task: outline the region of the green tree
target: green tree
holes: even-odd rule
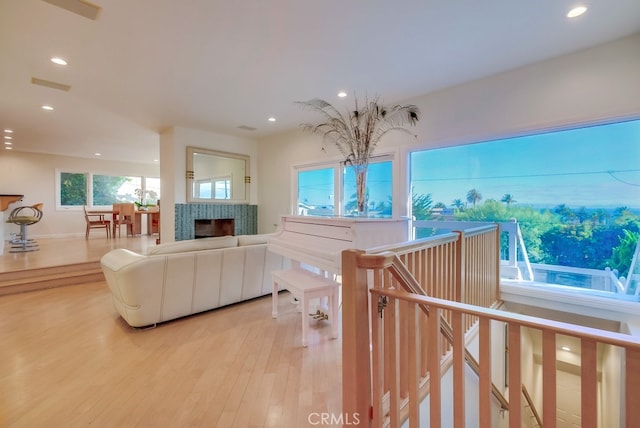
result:
[[[479,191],[475,189],[472,189],[468,191],[466,198],[466,200],[470,203],[475,207],[477,203],[481,200],[482,200],[482,196]]]
[[[460,199],[454,199],[456,200],[452,201],[452,205],[453,205],[455,210],[460,210],[460,211],[464,209],[464,202]]]
[[[63,172],[60,174],[61,186],[60,192],[61,202],[60,200],[62,206],[79,206],[87,204],[87,174],[83,173],[67,173]]]
[[[381,201],[375,205],[373,209],[376,213],[378,216],[385,217],[391,217],[392,215],[392,196],[388,196],[388,197],[387,201]]]
[[[431,194],[417,194],[414,188],[412,188],[412,215],[417,220],[428,220],[432,218],[433,207],[432,209],[433,202]],[[433,235],[434,233],[433,229],[429,228],[416,228],[415,234],[417,239],[428,237]]]
[[[628,277],[631,263],[637,246],[640,233],[635,232],[635,233],[625,229],[623,232],[623,236],[619,237],[619,244],[613,248],[611,257],[609,261],[610,267],[617,270],[621,276]]]
[[[637,216],[636,219],[630,218],[624,222],[613,222],[613,224],[601,223],[594,224],[591,220],[580,223],[563,223],[559,222],[550,230],[540,237],[547,257],[545,262],[551,264],[596,269],[602,269],[609,267],[622,271],[625,267],[620,258],[613,259],[613,252],[627,233],[638,233],[640,229]]]
[[[413,188],[412,191],[412,213],[413,217],[417,220],[426,220],[431,219],[433,209],[432,206],[432,197],[430,193],[426,194],[417,194]]]
[[[118,189],[128,180],[126,177],[118,176],[94,175],[93,178],[93,205],[110,205],[118,201]]]
[[[564,223],[572,222],[576,221],[577,217],[576,213],[564,204],[561,204],[554,208],[553,212],[560,216],[560,221]]]
[[[513,197],[512,195],[507,193],[508,194],[504,194],[501,200],[501,202],[506,203],[507,206],[509,206],[513,203],[515,203],[517,202]]]
[[[612,220],[614,224],[618,224],[622,225],[627,224],[636,224],[640,221],[640,217],[632,213],[628,207],[620,207],[615,209],[612,216]]]
[[[540,237],[557,224],[557,218],[549,211],[541,211],[525,206],[506,206],[495,200],[491,199],[478,206],[454,213],[454,219],[462,221],[476,221],[507,222],[514,218],[518,221],[527,253],[531,262],[538,263],[546,262],[546,255],[542,249]],[[507,243],[503,238],[502,249],[506,251]],[[503,253],[503,258],[507,255]]]

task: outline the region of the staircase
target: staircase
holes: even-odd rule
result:
[[[52,288],[69,285],[74,285],[88,282],[103,281],[104,279],[99,260],[90,262],[78,263],[73,264],[32,269],[0,273],[0,296],[5,295]]]

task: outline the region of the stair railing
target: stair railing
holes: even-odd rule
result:
[[[405,284],[408,291],[488,308],[497,302],[499,290],[499,257],[500,233],[496,223],[483,226],[395,245],[369,250],[366,257],[358,258],[365,252],[352,250],[343,252],[342,272],[343,344],[343,408],[357,413],[360,418],[371,410],[371,348],[369,309],[377,304],[370,301],[368,288],[401,288],[400,284]],[[426,385],[427,364],[426,340],[424,340],[417,378],[403,367],[399,368],[401,399],[405,402],[410,387],[421,377],[422,386]],[[451,314],[443,310],[442,336],[437,339],[442,342],[439,360],[456,345],[451,343]],[[367,264],[368,256],[371,261],[388,259],[388,263],[397,267],[391,270],[377,269],[371,274],[361,263]],[[493,387],[501,407],[509,407],[497,388]],[[465,318],[465,331],[469,331],[476,319],[470,316]],[[410,352],[406,346],[400,346],[400,358],[405,360]],[[398,340],[403,344],[409,343],[408,337],[402,333]],[[478,366],[470,354],[466,357],[471,367]],[[391,252],[395,255],[389,259],[387,252]]]
[[[430,426],[442,426],[442,355],[451,355],[453,399],[451,403],[453,427],[464,427],[466,404],[465,382],[467,378],[465,347],[469,319],[477,320],[479,401],[477,420],[480,427],[491,427],[495,412],[502,406],[493,400],[491,326],[495,322],[506,324],[508,351],[508,385],[522,385],[522,330],[526,328],[540,331],[542,336],[542,382],[540,394],[543,398],[541,419],[543,425],[554,426],[556,418],[556,335],[564,335],[579,338],[581,345],[582,422],[585,428],[596,427],[599,422],[597,399],[598,377],[598,349],[602,344],[620,348],[623,361],[619,378],[624,390],[620,399],[624,411],[618,418],[630,428],[640,417],[640,406],[632,405],[640,393],[640,339],[631,336],[495,310],[477,305],[477,291],[467,291],[467,275],[477,267],[479,273],[471,274],[492,290],[498,275],[481,271],[488,265],[493,273],[493,260],[484,260],[483,247],[469,246],[479,259],[475,261],[465,260],[466,250],[462,233],[447,243],[440,240],[435,248],[424,248],[429,242],[411,243],[412,250],[405,254],[400,251],[392,255],[382,253],[370,254],[356,250],[347,250],[342,253],[343,315],[343,414],[358,417],[362,426],[384,426],[399,427],[406,415],[411,426],[419,426],[422,400],[421,387],[428,384],[429,415]],[[508,407],[509,428],[521,427],[523,415],[523,394],[521,388],[509,388]],[[416,294],[424,276],[429,278],[426,291],[455,288],[462,301],[469,299],[471,304]],[[435,271],[448,272],[446,281]],[[452,241],[456,249],[448,247]]]
[[[522,383],[522,392],[525,399],[526,405],[530,410],[532,414],[532,417],[535,421],[536,427],[542,427],[542,421],[534,402],[525,385]]]

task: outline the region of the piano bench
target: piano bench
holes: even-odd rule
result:
[[[338,324],[337,319],[338,315],[339,293],[340,283],[305,269],[299,268],[284,270],[272,271],[273,284],[272,301],[272,317],[277,319],[278,313],[278,292],[279,288],[286,289],[300,300],[302,311],[302,344],[305,348],[308,342],[307,337],[308,327],[309,303],[310,299],[328,297],[328,315],[331,326],[331,330],[332,338],[337,338],[338,334]]]

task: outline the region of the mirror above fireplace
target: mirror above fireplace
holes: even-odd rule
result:
[[[250,178],[249,173],[249,156],[193,147],[187,147],[187,202],[197,202],[234,203],[248,203]]]

